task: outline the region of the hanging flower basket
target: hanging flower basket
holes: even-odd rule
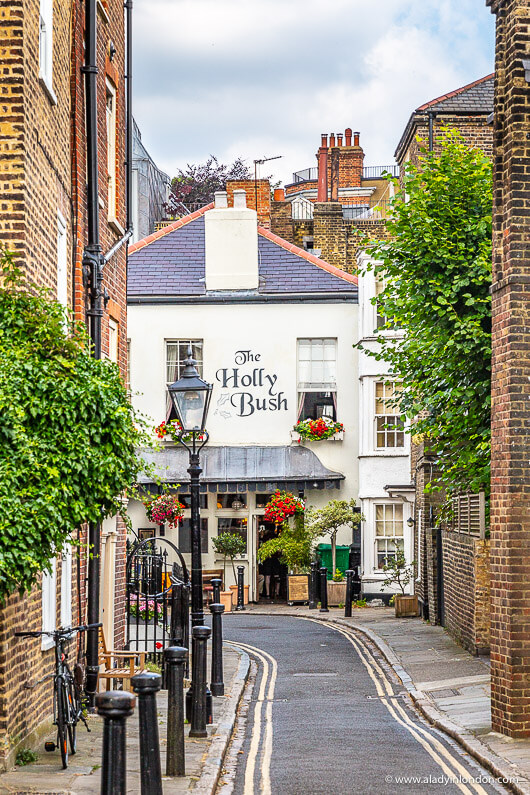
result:
[[[290,517],[304,512],[305,505],[304,501],[294,496],[291,492],[276,490],[265,507],[264,520],[266,521],[273,522],[278,525],[283,523]]]
[[[175,419],[170,421],[162,421],[159,425],[155,427],[155,433],[157,434],[158,438],[163,440],[167,437],[178,443],[182,439],[186,442],[192,441],[192,434],[188,433],[181,437],[182,430],[182,426],[179,420]],[[202,434],[197,434],[196,439],[202,442],[204,435]]]
[[[300,439],[305,439],[311,441],[317,441],[332,438],[335,434],[344,432],[343,424],[326,417],[322,417],[315,420],[309,419],[298,422],[294,427],[294,431],[300,435]]]
[[[165,494],[144,503],[149,521],[159,524],[168,523],[170,527],[175,526],[182,520],[184,509],[184,505],[180,503],[177,496]]]

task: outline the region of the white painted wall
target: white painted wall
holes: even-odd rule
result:
[[[390,496],[384,488],[388,484],[403,485],[411,481],[410,460],[410,436],[405,434],[405,447],[382,450],[375,449],[375,382],[390,373],[385,361],[379,361],[361,351],[359,355],[358,371],[359,375],[359,493],[360,503],[365,520],[362,526],[362,570],[363,590],[368,593],[391,592],[396,588],[384,588],[381,583],[385,576],[377,567],[376,554],[375,505],[398,503],[403,503],[404,549],[407,560],[412,561],[414,557],[412,531],[405,522],[413,513],[413,504]],[[358,334],[363,346],[369,350],[375,351],[379,348],[374,331],[376,327],[376,307],[370,302],[376,295],[376,281],[373,271],[359,277],[359,327]],[[361,270],[368,260],[364,252],[359,258]],[[385,334],[397,335],[388,330]]]
[[[358,496],[358,390],[357,351],[353,349],[358,321],[358,305],[344,302],[329,304],[276,304],[130,305],[128,309],[128,330],[130,338],[131,387],[135,406],[157,426],[166,417],[166,383],[165,341],[179,339],[202,339],[204,356],[203,377],[214,384],[208,423],[211,445],[291,445],[290,433],[297,419],[297,338],[337,338],[337,419],[345,425],[344,441],[326,440],[309,444],[324,465],[346,475],[340,490],[314,490],[306,494],[308,503],[319,507],[331,499],[347,499]],[[134,527],[149,527],[142,504],[130,503],[129,510]],[[250,527],[258,522],[254,517],[263,512],[254,509],[254,495],[249,494],[248,514]],[[218,568],[211,542],[203,562],[204,568]],[[213,520],[217,517],[214,495],[209,494],[209,509],[201,514]],[[345,528],[338,536],[338,544],[351,544],[351,532]],[[169,530],[166,535],[173,543],[178,543],[178,531]],[[254,566],[253,551],[250,547],[244,565]],[[210,534],[217,532],[217,521],[209,521]]]

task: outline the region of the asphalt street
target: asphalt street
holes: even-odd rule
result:
[[[241,614],[225,616],[223,637],[246,651],[257,664],[256,678],[249,686],[246,703],[226,764],[227,771],[219,788],[220,795],[237,794],[308,795],[324,793],[376,793],[380,795],[438,791],[448,794],[509,792],[451,740],[430,726],[416,713],[402,685],[377,650],[364,644],[358,635],[348,636],[328,625],[290,617]]]

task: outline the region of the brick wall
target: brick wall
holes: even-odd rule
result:
[[[528,32],[530,24],[530,0],[488,0],[487,4],[497,16],[494,145],[494,168],[492,324],[492,436],[491,527],[492,613],[491,617],[492,729],[513,737],[530,737],[530,565],[530,425],[528,421],[530,390],[530,260],[528,245],[530,230],[530,196],[526,187],[530,170],[530,99],[522,59],[528,58]]]
[[[443,113],[437,115],[433,121],[433,131],[434,151],[439,151],[440,146],[439,142],[443,133],[443,128],[447,127],[458,130],[462,135],[469,147],[479,149],[489,157],[493,157],[493,126],[487,122],[487,118],[485,114],[462,116]],[[408,161],[417,166],[423,149],[428,149],[429,133],[426,115],[416,115],[413,119],[413,126],[405,148],[400,152],[399,161],[400,167]]]
[[[474,536],[450,530],[442,530],[444,585],[444,626],[461,645],[473,654],[484,654],[489,652],[489,601],[490,591],[489,560],[489,541],[480,539]]]
[[[317,202],[314,207],[313,230],[315,248],[321,249],[321,258],[327,262],[340,268],[344,268],[346,257],[346,234],[343,220],[342,207],[340,203],[325,202]]]
[[[257,211],[258,221],[261,225],[267,228],[271,229],[271,191],[270,184],[268,179],[260,179],[256,180],[228,180],[226,184],[226,188],[229,207],[233,207],[233,192],[237,189],[242,189],[246,191],[246,197],[247,207]]]

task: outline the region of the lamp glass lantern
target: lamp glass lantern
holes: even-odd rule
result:
[[[213,385],[201,379],[196,368],[197,361],[193,359],[191,347],[189,347],[187,358],[184,363],[184,368],[180,379],[171,384],[168,388],[172,403],[184,433],[204,432]]]

